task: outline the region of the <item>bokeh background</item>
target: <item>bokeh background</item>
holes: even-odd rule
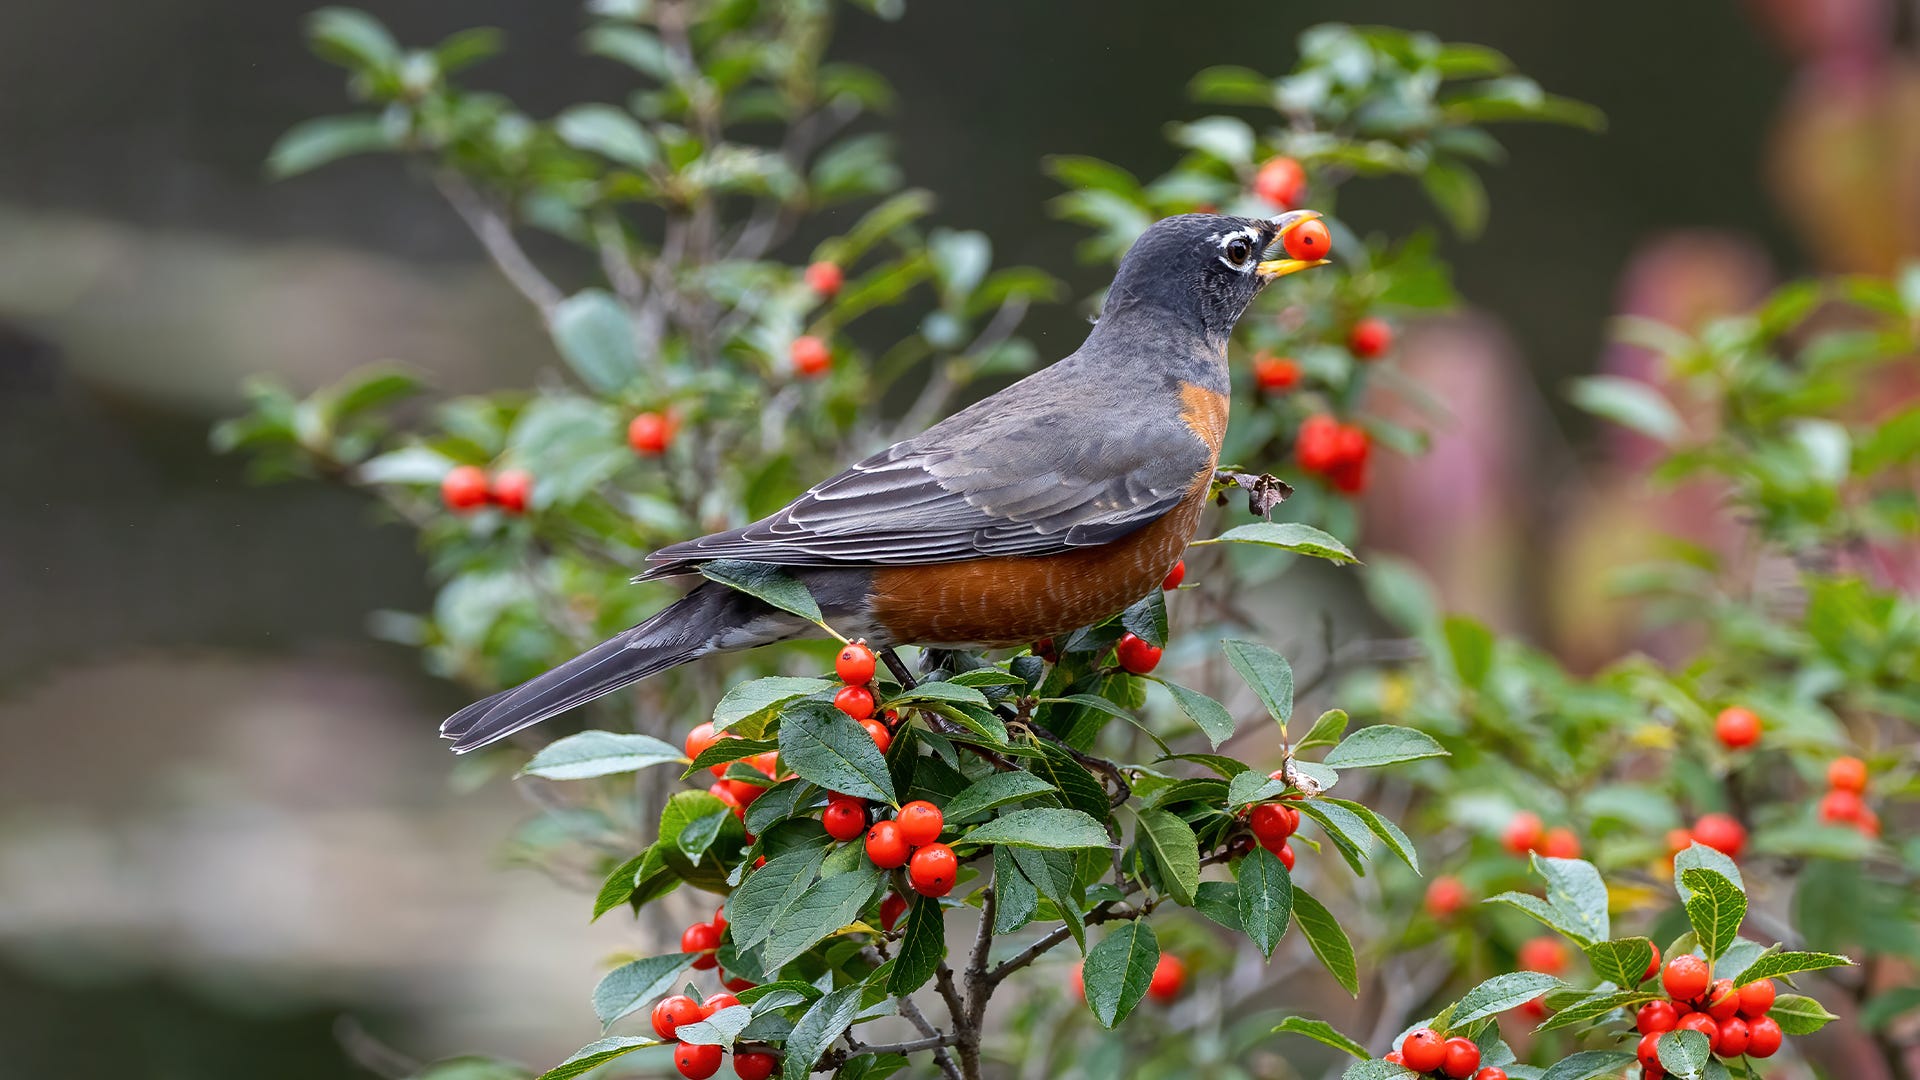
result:
[[[340,75],[304,52],[300,0],[5,0],[0,5],[0,1060],[23,1077],[259,1077],[258,1054],[274,1050],[276,1077],[363,1077],[395,1052],[423,1059],[473,1049],[547,1063],[595,1035],[582,1001],[619,930],[586,925],[580,896],[513,862],[500,841],[533,814],[507,784],[465,785],[431,732],[460,694],[418,672],[413,654],[369,639],[370,611],[420,606],[430,594],[408,532],[376,524],[360,499],[316,484],[257,488],[206,447],[209,423],[236,410],[243,378],[269,372],[307,389],[372,360],[401,360],[450,390],[528,384],[555,362],[546,337],[442,203],[392,158],[354,160],[281,184],[263,178],[265,150],[290,123],[338,108]],[[909,182],[938,189],[945,221],[988,231],[1003,262],[1039,265],[1088,295],[1106,272],[1074,261],[1080,231],[1049,216],[1044,154],[1093,154],[1150,175],[1170,162],[1160,124],[1199,114],[1182,92],[1193,71],[1218,63],[1284,70],[1298,30],[1324,19],[1388,23],[1500,48],[1554,91],[1600,105],[1611,122],[1603,137],[1545,128],[1503,131],[1513,160],[1486,175],[1495,214],[1481,241],[1448,245],[1467,310],[1411,332],[1405,360],[1461,417],[1422,462],[1391,465],[1369,497],[1371,540],[1422,562],[1454,604],[1581,661],[1640,644],[1592,583],[1639,519],[1682,529],[1682,509],[1642,493],[1632,442],[1594,430],[1561,404],[1569,376],[1641,362],[1606,342],[1606,320],[1623,310],[1684,321],[1745,304],[1774,281],[1810,270],[1886,270],[1920,248],[1920,79],[1911,60],[1917,10],[1885,0],[1782,0],[1541,4],[1530,0],[1156,3],[1144,0],[918,2],[896,23],[849,13],[834,51],[885,73],[903,104],[889,122]],[[572,3],[373,1],[364,5],[413,43],[481,23],[506,29],[511,50],[474,73],[536,114],[621,93],[622,70],[576,52],[581,15]],[[1357,226],[1402,231],[1432,214],[1410,182],[1360,186],[1340,208]],[[1048,356],[1077,344],[1083,315],[1064,304],[1037,312],[1028,328]]]

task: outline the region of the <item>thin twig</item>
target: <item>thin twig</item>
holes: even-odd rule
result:
[[[506,215],[490,204],[465,178],[454,172],[442,170],[434,174],[435,185],[480,242],[483,248],[509,283],[539,310],[544,320],[551,321],[554,311],[564,298],[563,292],[535,265],[514,236]]]

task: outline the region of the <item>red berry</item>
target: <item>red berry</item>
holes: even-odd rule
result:
[[[1755,1058],[1768,1058],[1778,1051],[1783,1040],[1783,1034],[1776,1021],[1769,1017],[1758,1017],[1747,1022],[1748,1040],[1745,1053]]]
[[[1083,967],[1083,962],[1074,964],[1071,981],[1075,995],[1080,1001],[1085,1002],[1085,989]]]
[[[823,375],[831,368],[832,354],[828,345],[817,336],[805,335],[795,339],[790,348],[790,359],[794,373],[805,378],[814,378]]]
[[[1863,807],[1860,818],[1856,823],[1858,829],[1862,834],[1871,838],[1878,838],[1881,834],[1881,823],[1877,813],[1870,808]]]
[[[1432,880],[1425,893],[1424,906],[1428,914],[1437,919],[1448,919],[1460,911],[1468,901],[1468,890],[1458,878],[1444,874]]]
[[[882,900],[880,908],[880,917],[883,930],[891,931],[897,923],[899,918],[906,910],[908,906],[908,901],[898,893],[891,892]]]
[[[1549,1014],[1543,997],[1535,997],[1523,1003],[1519,1007],[1522,1013],[1529,1018],[1537,1020],[1543,1019]]]
[[[867,817],[864,800],[838,797],[830,799],[823,813],[822,820],[828,834],[837,841],[846,842],[858,837],[867,829]]]
[[[834,696],[833,703],[839,710],[856,720],[864,721],[872,717],[876,710],[876,702],[872,691],[865,686],[859,685],[849,685],[841,688]]]
[[[778,770],[778,751],[767,751],[756,755],[745,760],[755,769],[770,778],[776,777]]]
[[[1254,357],[1253,368],[1256,386],[1263,391],[1279,393],[1292,389],[1298,385],[1302,378],[1302,370],[1298,362],[1290,358],[1279,357],[1263,352]]]
[[[674,1057],[676,1069],[689,1080],[703,1080],[716,1074],[722,1062],[723,1049],[717,1045],[696,1045],[683,1043],[676,1047]]]
[[[736,779],[728,779],[721,782],[726,786],[735,803],[743,808],[748,807],[768,789],[748,781]]]
[[[865,686],[870,682],[876,670],[876,655],[862,640],[846,644],[837,656],[835,662],[835,672],[842,682],[851,686]]]
[[[1819,806],[1819,816],[1823,821],[1834,824],[1856,822],[1860,819],[1865,808],[1863,801],[1857,793],[1846,789],[1835,789],[1829,791],[1822,799]]]
[[[1147,994],[1158,1001],[1169,1002],[1177,998],[1184,984],[1186,969],[1184,962],[1177,957],[1166,953],[1162,953],[1151,976]]]
[[[1696,820],[1691,837],[1698,843],[1716,849],[1731,858],[1739,858],[1747,838],[1746,828],[1736,819],[1724,813],[1710,813]]]
[[[1125,633],[1116,645],[1116,658],[1119,666],[1130,673],[1143,675],[1152,671],[1160,661],[1164,649],[1151,645],[1132,633]]]
[[[1307,181],[1305,170],[1295,159],[1281,156],[1272,158],[1263,163],[1256,173],[1252,186],[1253,194],[1281,211],[1296,207],[1303,196]]]
[[[478,466],[462,465],[451,469],[442,480],[441,493],[444,504],[454,512],[463,512],[484,505],[488,498],[489,484],[486,472]]]
[[[1283,841],[1276,847],[1268,846],[1268,850],[1274,854],[1286,869],[1291,872],[1296,866],[1296,855],[1289,842]]]
[[[689,760],[696,759],[716,742],[720,736],[716,734],[712,722],[703,722],[690,730],[684,741],[684,750]],[[724,774],[724,766],[721,766],[716,776]]]
[[[717,781],[707,788],[707,793],[726,804],[738,818],[744,819],[745,807],[734,794],[727,781]]]
[[[913,852],[909,869],[909,881],[914,890],[926,896],[936,897],[943,896],[950,892],[956,882],[958,866],[957,859],[951,847],[937,842],[924,846]]]
[[[1700,1012],[1692,1012],[1680,1018],[1674,1030],[1692,1030],[1704,1034],[1710,1045],[1718,1039],[1719,1025],[1710,1015]]]
[[[712,952],[718,947],[722,933],[709,923],[696,923],[686,928],[681,939],[681,952],[701,954],[691,965],[698,970],[710,970],[718,964]]]
[[[1255,837],[1265,845],[1277,844],[1285,840],[1297,831],[1300,815],[1294,808],[1278,803],[1264,803],[1254,806],[1249,815],[1249,826]]]
[[[1359,359],[1367,360],[1379,357],[1392,348],[1394,339],[1393,330],[1387,322],[1376,317],[1367,317],[1359,320],[1350,330],[1348,343],[1350,351]]]
[[[529,471],[522,469],[509,469],[501,472],[493,478],[490,491],[490,498],[505,511],[512,514],[523,514],[529,505],[534,479]]]
[[[1331,238],[1324,221],[1317,219],[1310,219],[1296,225],[1284,235],[1282,242],[1285,251],[1290,259],[1310,262],[1324,259],[1331,250]]]
[[[1163,591],[1170,591],[1178,588],[1184,579],[1185,571],[1184,560],[1178,560],[1163,580],[1162,587]]]
[[[702,1001],[703,1016],[709,1018],[723,1009],[739,1005],[739,1000],[731,994],[717,994]]]
[[[644,456],[659,456],[668,449],[677,431],[677,423],[672,415],[658,412],[641,412],[630,421],[627,433],[628,444],[635,452]]]
[[[1303,422],[1296,436],[1295,455],[1301,467],[1308,472],[1326,472],[1339,462],[1339,451],[1336,445],[1340,437],[1341,425],[1334,417],[1324,414],[1315,414]]]
[[[890,820],[883,820],[874,823],[867,831],[865,849],[870,860],[880,869],[889,870],[900,867],[908,862],[911,849],[903,837],[898,822]]]
[[[905,804],[896,816],[903,839],[911,846],[919,847],[936,841],[945,825],[941,811],[931,803],[922,799]]]
[[[1481,1069],[1474,1076],[1474,1080],[1509,1080],[1508,1074],[1504,1069],[1494,1066],[1489,1066]]]
[[[1568,828],[1558,827],[1548,831],[1545,835],[1541,847],[1541,853],[1549,857],[1567,859],[1578,859],[1581,853],[1581,845],[1576,835]]]
[[[1711,984],[1706,996],[1704,1011],[1717,1022],[1723,1022],[1737,1015],[1740,1008],[1740,996],[1730,979],[1718,979]]]
[[[778,1064],[778,1060],[774,1054],[762,1051],[752,1051],[734,1054],[734,1069],[736,1076],[743,1080],[765,1080],[772,1075]]]
[[[1857,757],[1848,756],[1836,759],[1828,765],[1827,778],[1830,787],[1836,790],[1847,791],[1857,794],[1864,793],[1868,780],[1868,769],[1864,761]]]
[[[1687,850],[1693,842],[1693,836],[1687,829],[1681,828],[1667,830],[1666,841],[1670,856],[1676,855],[1681,852]]]
[[[1643,1034],[1659,1034],[1673,1029],[1679,1018],[1673,1003],[1665,1000],[1656,1000],[1645,1003],[1636,1011],[1636,1029]]]
[[[675,1037],[674,1033],[678,1026],[697,1022],[705,1018],[701,1006],[687,995],[671,995],[657,1003],[651,1014],[653,1028],[661,1039],[670,1040]]]
[[[861,727],[869,734],[878,750],[884,755],[889,749],[892,737],[890,732],[882,722],[870,719],[861,720]]]
[[[1393,1050],[1383,1055],[1382,1060],[1397,1065],[1404,1065],[1404,1056],[1397,1050]]]
[[[1680,1002],[1693,1002],[1706,992],[1711,981],[1711,972],[1704,960],[1696,955],[1684,954],[1671,958],[1662,977],[1662,986],[1671,998]]]
[[[1658,1043],[1661,1033],[1644,1034],[1636,1047],[1636,1056],[1643,1068],[1647,1069],[1650,1075],[1658,1075],[1661,1069],[1658,1056]]]
[[[1739,1013],[1750,1019],[1764,1017],[1773,1006],[1776,996],[1776,988],[1771,979],[1762,979],[1739,988]]]
[[[1465,1080],[1478,1070],[1482,1052],[1473,1041],[1464,1037],[1456,1036],[1447,1039],[1444,1044],[1445,1053],[1441,1068],[1446,1075],[1457,1080]]]
[[[1504,847],[1513,854],[1525,856],[1531,852],[1541,843],[1543,832],[1541,821],[1537,815],[1527,811],[1521,811],[1511,819],[1503,835],[1502,842]]]
[[[1652,948],[1650,959],[1640,980],[1642,982],[1652,978],[1660,970],[1662,959],[1662,951],[1656,943]]]
[[[1564,972],[1568,965],[1568,949],[1557,937],[1539,936],[1530,939],[1523,943],[1518,953],[1518,961],[1521,968],[1551,975],[1558,975]]]
[[[1365,455],[1356,458],[1343,460],[1328,472],[1328,478],[1335,490],[1345,495],[1356,496],[1364,492],[1368,484],[1369,475]]]
[[[737,993],[754,988],[757,984],[750,980],[739,977],[733,977],[723,980],[723,984],[729,991]]]
[[[1720,1022],[1718,1035],[1712,1045],[1712,1050],[1715,1054],[1724,1058],[1738,1057],[1746,1051],[1750,1036],[1749,1025],[1741,1019],[1731,1016]]]
[[[1419,1073],[1428,1073],[1440,1068],[1446,1056],[1445,1044],[1441,1036],[1430,1028],[1423,1027],[1408,1033],[1399,1047],[1406,1068]]]
[[[1729,749],[1741,749],[1751,746],[1759,740],[1762,727],[1760,719],[1752,710],[1736,706],[1724,709],[1717,715],[1715,723],[1715,733],[1720,742]]]
[[[804,272],[804,281],[811,290],[824,299],[831,299],[838,293],[844,283],[844,273],[837,264],[827,261],[818,261],[809,265]]]

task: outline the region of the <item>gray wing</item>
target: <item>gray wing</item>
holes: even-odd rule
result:
[[[1066,412],[1012,399],[981,401],[917,437],[890,447],[816,486],[778,512],[749,526],[669,546],[650,556],[646,578],[682,573],[707,560],[736,559],[795,566],[936,564],[994,556],[1038,556],[1112,542],[1164,515],[1190,493],[1198,475],[1213,463],[1208,446],[1174,416],[1142,426],[1107,424],[1088,431],[1087,417],[1133,415],[1142,410],[1106,409],[1111,402],[1081,402]]]

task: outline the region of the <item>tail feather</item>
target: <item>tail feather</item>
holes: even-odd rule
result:
[[[723,586],[706,583],[643,623],[514,688],[496,694],[461,709],[443,722],[439,734],[453,741],[455,753],[465,753],[501,740],[523,729],[643,679],[717,650],[717,638],[766,618],[774,609]],[[783,632],[767,639],[788,636]]]

